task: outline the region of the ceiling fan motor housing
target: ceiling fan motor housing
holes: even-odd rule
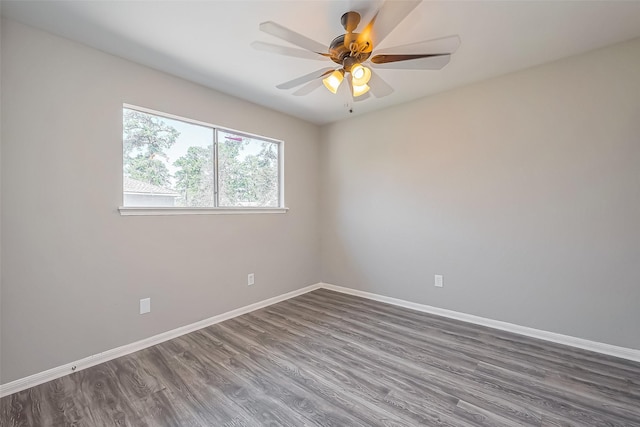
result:
[[[331,43],[329,49],[329,53],[331,60],[338,64],[343,65],[346,71],[350,71],[351,66],[356,63],[362,63],[370,57],[372,50],[370,42],[366,41],[352,48],[353,43],[359,43],[357,41],[359,34],[355,33],[348,33],[336,37]]]

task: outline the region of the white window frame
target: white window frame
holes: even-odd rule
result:
[[[285,204],[284,193],[284,141],[216,125],[209,123],[130,104],[124,103],[121,108],[129,109],[191,124],[207,127],[213,130],[214,139],[213,143],[214,149],[214,194],[215,204],[218,205],[218,131],[229,132],[240,136],[258,139],[278,144],[278,159],[279,207],[273,207],[158,207],[132,207],[124,206],[124,191],[122,195],[122,204],[118,209],[121,215],[126,216],[169,215],[198,215],[221,214],[263,214],[286,213],[288,209]]]

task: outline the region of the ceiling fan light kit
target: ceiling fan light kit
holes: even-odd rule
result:
[[[439,39],[419,42],[387,49],[381,54],[372,56],[374,50],[379,43],[398,26],[401,22],[422,0],[395,1],[386,0],[363,29],[356,33],[361,17],[358,12],[350,11],[343,14],[341,20],[345,33],[333,39],[328,48],[317,42],[276,23],[268,21],[260,24],[259,30],[304,49],[304,50],[258,42],[252,43],[256,49],[301,58],[328,59],[341,66],[333,71],[320,70],[278,85],[279,89],[289,89],[307,83],[303,88],[295,92],[294,95],[308,94],[320,86],[319,79],[329,91],[336,95],[346,73],[350,74],[350,92],[354,100],[366,99],[370,96],[361,97],[370,91],[377,98],[389,95],[394,91],[372,68],[420,70],[439,70],[447,64],[452,53],[456,50],[460,43],[459,36],[452,36]]]
[[[352,81],[354,85],[363,85],[368,83],[371,77],[371,71],[370,69],[359,64],[352,67],[351,73],[352,77]]]
[[[366,84],[362,85],[353,85],[353,90],[352,92],[354,97],[358,97],[365,94],[370,90],[370,86]]]
[[[336,94],[339,87],[343,80],[344,76],[344,69],[340,69],[334,71],[327,77],[323,79],[323,83],[328,90],[333,93]]]

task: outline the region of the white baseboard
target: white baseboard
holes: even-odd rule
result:
[[[139,341],[116,348],[4,384],[0,384],[0,398],[64,376],[152,346],[206,327],[321,288],[364,298],[471,323],[570,346],[634,361],[640,362],[640,350],[621,347],[560,334],[545,331],[449,310],[403,300],[325,283],[318,283],[252,304],[144,339]]]
[[[38,373],[4,384],[0,384],[0,398],[64,376],[152,346],[226,320],[251,312],[320,288],[320,284],[315,284],[252,304],[215,316],[184,326],[166,332],[132,343],[100,353]]]
[[[560,334],[518,325],[510,323],[426,305],[403,300],[372,293],[320,282],[319,287],[334,291],[394,305],[453,319],[514,333],[599,353],[613,356],[633,361],[640,362],[640,350],[632,349]]]

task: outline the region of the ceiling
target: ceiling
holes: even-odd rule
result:
[[[344,32],[340,22],[341,15],[348,10],[359,11],[363,17],[361,25],[369,21],[382,1],[341,0],[327,1],[50,1],[6,1],[2,2],[2,14],[10,18],[83,43],[106,52],[119,56],[317,124],[323,124],[347,118],[351,107],[356,115],[388,107],[478,81],[551,61],[640,36],[640,1],[423,1],[376,49],[458,34],[462,43],[448,65],[437,71],[397,70],[376,70],[396,90],[391,95],[379,99],[372,97],[349,106],[345,97],[332,94],[322,87],[303,97],[291,95],[294,90],[278,90],[275,85],[334,64],[328,60],[314,60],[286,57],[256,50],[249,45],[256,40],[283,45],[287,44],[258,30],[262,21],[273,21],[325,44]]]

